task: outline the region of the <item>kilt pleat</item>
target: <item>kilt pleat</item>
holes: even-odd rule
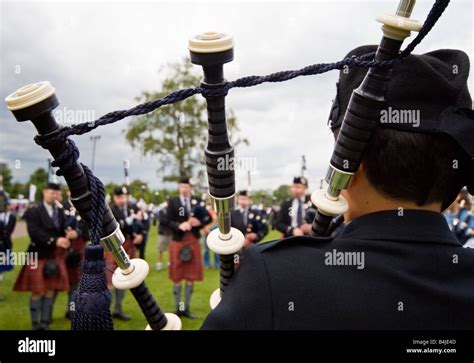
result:
[[[169,277],[173,282],[177,283],[183,280],[192,281],[203,281],[203,262],[201,256],[201,250],[199,240],[190,232],[186,232],[182,241],[171,241],[169,244],[169,258],[170,262],[169,271]],[[185,262],[181,261],[179,256],[182,246],[190,246],[192,253],[192,259]]]
[[[38,259],[38,264],[37,269],[30,265],[24,265],[15,283],[13,290],[16,291],[29,291],[35,293],[44,293],[48,291],[69,291],[69,281],[64,255],[55,254],[57,255],[53,258],[58,266],[58,274],[47,278],[44,275],[44,268],[48,259]]]

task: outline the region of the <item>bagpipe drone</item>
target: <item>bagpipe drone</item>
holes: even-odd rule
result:
[[[234,150],[229,140],[226,119],[225,98],[230,89],[248,87],[268,82],[282,82],[301,76],[315,75],[346,67],[369,67],[367,75],[359,88],[354,91],[336,142],[326,178],[328,189],[314,192],[311,198],[317,209],[313,225],[313,235],[326,237],[342,220],[341,216],[347,209],[347,203],[339,192],[347,187],[352,175],[356,172],[385,102],[385,93],[393,66],[408,56],[430,31],[449,4],[449,0],[436,0],[423,25],[410,18],[416,0],[401,0],[394,15],[383,15],[376,19],[382,23],[383,37],[375,54],[347,58],[337,62],[316,64],[297,70],[279,72],[264,76],[248,76],[229,82],[224,79],[223,65],[233,60],[235,46],[231,36],[215,32],[204,33],[191,38],[189,42],[190,59],[193,64],[202,66],[204,78],[200,86],[175,91],[163,98],[136,106],[131,109],[111,112],[94,121],[68,126],[59,126],[51,113],[59,103],[50,82],[41,82],[27,85],[10,94],[5,100],[9,109],[18,121],[31,120],[38,132],[35,141],[50,152],[59,171],[64,177],[71,191],[71,202],[90,229],[91,245],[87,247],[83,274],[76,300],[76,313],[71,327],[76,330],[113,329],[108,306],[110,300],[104,278],[103,248],[113,255],[118,267],[113,276],[113,285],[119,289],[131,289],[152,330],[181,329],[181,322],[176,315],[163,313],[154,300],[144,281],[148,271],[148,263],[139,259],[129,259],[122,246],[124,239],[118,225],[105,201],[104,187],[86,166],[78,162],[79,151],[69,136],[84,134],[100,126],[113,123],[127,117],[149,113],[164,105],[176,103],[199,93],[206,99],[208,119],[208,142],[204,152],[211,200],[218,217],[219,228],[212,231],[207,239],[209,248],[220,255],[220,287],[211,295],[211,308],[216,307],[234,275],[234,255],[244,246],[244,237],[241,232],[231,226],[231,213],[235,197],[235,173],[233,168],[221,168],[218,160],[233,160]],[[400,53],[401,44],[411,31],[419,31],[418,36]]]

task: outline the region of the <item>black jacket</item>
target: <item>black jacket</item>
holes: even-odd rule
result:
[[[264,217],[262,217],[262,213],[258,210],[250,208],[249,209],[247,217],[247,224],[244,223],[244,216],[240,209],[236,207],[231,213],[231,221],[232,227],[236,228],[242,232],[245,235],[252,232],[257,234],[257,238],[254,242],[256,243],[262,240],[268,233],[268,226]]]
[[[337,238],[295,237],[248,247],[243,262],[216,309],[209,314],[202,327],[206,329],[406,329],[474,329],[474,250],[462,247],[450,230],[444,217],[439,213],[424,211],[405,210],[403,216],[398,216],[398,211],[388,211],[373,213],[358,218],[349,223]],[[332,258],[340,252],[363,253],[365,266],[359,269],[347,258],[343,259]],[[346,261],[346,266],[337,264]]]
[[[170,229],[166,223],[167,221],[166,219],[168,207],[164,207],[159,210],[158,215],[159,224],[158,225],[158,233],[161,235],[168,235],[172,233],[171,229]]]
[[[9,217],[4,221],[0,220],[0,250],[12,249],[12,240],[11,236],[14,230],[16,223],[16,218],[15,214],[11,213],[9,213]]]
[[[172,232],[172,239],[175,241],[181,241],[185,233],[179,229],[179,224],[187,220],[190,216],[190,214],[186,212],[186,208],[182,205],[179,196],[178,197],[169,198],[166,214],[163,214],[161,222],[163,226],[169,228]],[[196,217],[202,224],[198,227],[193,227],[191,231],[196,238],[200,238],[200,229],[211,222],[212,220],[203,203],[200,198],[192,196],[190,198],[192,216]]]
[[[111,210],[115,218],[119,224],[122,232],[126,239],[133,239],[136,234],[140,234],[142,232],[135,230],[133,220],[131,222],[127,221],[128,217],[133,216],[134,212],[130,205],[126,206],[127,214],[125,213],[123,208],[120,208],[114,204],[111,205]]]
[[[65,215],[65,228],[71,228],[75,230],[78,234],[78,238],[83,238],[86,242],[90,237],[88,228],[86,222],[80,216],[72,204],[69,199],[62,202],[63,207]]]
[[[276,229],[282,233],[286,237],[291,237],[293,228],[291,225],[292,220],[291,211],[292,204],[294,197],[283,202],[277,218]],[[305,198],[305,203],[303,207],[305,208],[305,214],[304,223],[312,223],[311,217],[312,215],[314,219],[314,214],[311,213],[314,207],[312,205],[309,194]]]
[[[27,225],[27,229],[30,239],[30,244],[27,252],[37,252],[39,258],[50,258],[54,257],[54,253],[56,246],[56,242],[57,238],[65,236],[65,217],[63,208],[58,208],[59,224],[58,228],[56,228],[43,203],[42,203],[37,206],[32,207],[25,212],[24,217]]]

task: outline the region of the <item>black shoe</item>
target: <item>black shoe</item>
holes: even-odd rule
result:
[[[195,315],[191,312],[188,310],[186,310],[182,312],[182,316],[184,316],[185,317],[193,320],[197,318],[196,315]]]
[[[65,317],[66,319],[71,320],[72,320],[72,315],[70,311],[68,311],[67,313],[66,311]]]
[[[40,326],[38,330],[43,331],[49,331],[50,329],[50,323],[48,322],[42,322],[41,321]]]
[[[177,310],[173,313],[179,317],[183,316],[183,311],[182,311],[178,309],[179,310]]]
[[[131,320],[131,317],[127,315],[122,312],[116,312],[111,316],[115,319],[117,319],[123,321],[127,321]]]

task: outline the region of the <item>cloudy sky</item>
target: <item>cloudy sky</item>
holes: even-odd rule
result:
[[[0,1],[0,50],[1,64],[0,95],[4,97],[21,86],[35,81],[50,80],[61,102],[60,111],[84,111],[94,119],[111,110],[130,108],[135,105],[134,98],[144,90],[156,90],[164,75],[157,70],[167,62],[175,62],[188,55],[187,42],[190,35],[212,30],[233,34],[235,41],[235,61],[225,66],[226,77],[230,80],[247,75],[262,75],[282,70],[301,68],[309,64],[339,60],[350,50],[361,44],[377,44],[381,36],[380,25],[374,21],[375,16],[396,10],[398,0],[344,1],[325,0],[321,1],[234,1],[150,2],[129,1],[87,2],[42,2]],[[283,83],[232,90],[227,98],[227,104],[236,114],[243,134],[251,144],[237,148],[238,157],[253,158],[256,168],[252,173],[253,189],[268,189],[290,181],[300,171],[301,155],[306,155],[309,176],[313,188],[317,187],[317,179],[325,173],[333,144],[326,122],[331,100],[334,95],[337,72],[297,79]],[[101,135],[101,140],[97,143],[96,173],[104,182],[123,181],[122,159],[130,159],[130,177],[146,180],[154,187],[163,186],[156,159],[142,157],[125,142],[123,131],[130,120],[126,119],[113,125],[100,128],[89,134],[75,138],[81,151],[81,160],[89,165],[92,157],[90,135]],[[2,102],[0,109],[0,161],[8,162],[13,169],[15,160],[20,160],[20,168],[14,170],[14,178],[23,182],[36,167],[45,166],[49,154],[32,142],[35,132],[31,123],[17,123]],[[457,0],[452,2],[434,29],[415,51],[421,53],[440,48],[460,48],[472,56],[473,46],[473,6],[471,0]],[[418,0],[412,17],[423,22],[434,0]],[[246,187],[246,174],[238,171],[238,187]]]

